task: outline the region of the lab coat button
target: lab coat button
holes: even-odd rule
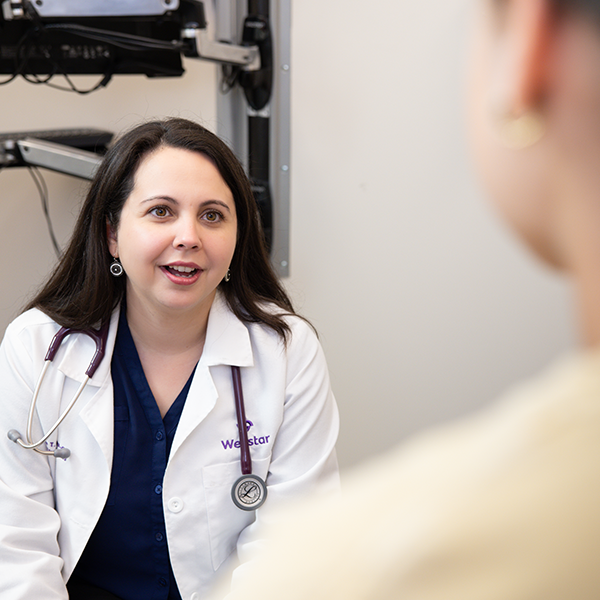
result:
[[[168,501],[167,506],[170,512],[175,513],[179,513],[183,508],[183,502],[180,498],[176,497],[173,497]]]
[[[190,600],[199,600],[199,594],[194,592],[190,597]]]

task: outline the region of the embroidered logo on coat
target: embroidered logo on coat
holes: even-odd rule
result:
[[[270,435],[262,436],[248,436],[248,442],[249,446],[258,445],[263,445],[269,442]],[[221,440],[221,444],[225,450],[235,448],[240,449],[240,440],[231,439],[229,440]],[[250,420],[246,421],[247,430],[249,433],[254,424]]]

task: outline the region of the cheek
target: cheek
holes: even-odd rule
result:
[[[465,114],[471,158],[485,193],[492,201],[501,214],[510,221],[522,221],[522,215],[514,214],[522,211],[522,190],[515,189],[514,179],[515,167],[514,160],[515,152],[504,148],[499,140],[498,116],[493,105],[494,101],[492,68],[493,64],[488,25],[485,19],[479,19],[471,43],[466,91]]]
[[[472,161],[487,193],[502,206],[502,197],[512,194],[512,190],[506,189],[512,169],[512,152],[507,152],[500,141],[500,120],[506,108],[503,104],[506,100],[506,95],[503,91],[502,62],[504,55],[502,51],[502,39],[498,30],[498,16],[489,2],[478,0],[473,19],[467,66],[465,109],[465,118]]]
[[[236,233],[229,232],[222,236],[217,241],[216,239],[213,247],[215,254],[215,258],[227,263],[227,266],[230,263],[236,248]]]
[[[234,254],[237,243],[238,231],[237,224],[237,220],[233,221],[235,222],[230,223],[226,230],[223,230],[220,237],[219,244],[220,249],[224,256],[229,256],[230,259]]]
[[[132,264],[138,264],[144,262],[152,261],[158,258],[169,244],[164,235],[160,235],[160,232],[150,232],[141,228],[128,226],[124,224],[119,230],[118,243],[119,252],[122,260]]]

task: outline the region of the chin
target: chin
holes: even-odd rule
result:
[[[548,267],[559,272],[564,272],[568,270],[566,262],[556,246],[549,243],[545,240],[537,239],[525,239],[526,246],[538,259]]]

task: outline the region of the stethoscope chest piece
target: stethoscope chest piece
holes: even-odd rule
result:
[[[265,482],[258,476],[252,474],[242,475],[232,486],[231,496],[234,503],[240,510],[250,511],[258,509],[265,501],[267,496],[267,488]]]
[[[249,443],[247,435],[245,410],[243,396],[240,370],[239,366],[231,366],[233,387],[238,428],[240,439],[241,465],[242,476],[237,479],[232,487],[231,494],[234,503],[240,510],[251,511],[258,509],[265,502],[267,495],[267,485],[259,476],[252,474],[252,464]]]

